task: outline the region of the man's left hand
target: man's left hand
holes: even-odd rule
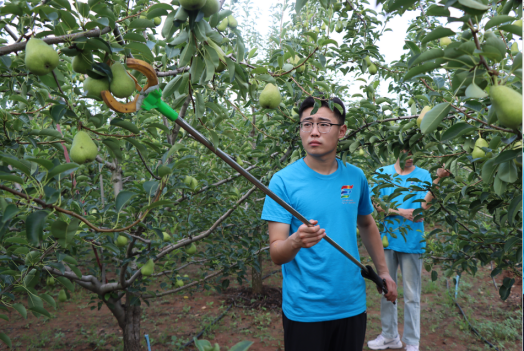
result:
[[[397,292],[397,286],[396,284],[388,273],[384,273],[386,274],[379,274],[379,275],[381,279],[385,279],[388,292],[388,293],[383,296],[389,301],[392,302],[396,301],[398,293]],[[378,292],[382,294],[382,289],[378,287],[377,288]]]
[[[437,171],[437,177],[442,178],[448,177],[452,174],[449,171],[444,168],[439,168]],[[443,167],[445,167],[445,164],[443,164]]]

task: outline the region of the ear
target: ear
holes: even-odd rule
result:
[[[347,126],[344,124],[340,127],[338,139],[340,139],[344,138],[347,131]]]

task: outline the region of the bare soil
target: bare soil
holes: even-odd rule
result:
[[[141,322],[142,334],[149,334],[153,350],[195,350],[194,345],[182,346],[203,330],[207,331],[198,339],[206,339],[219,344],[224,351],[241,340],[254,341],[250,351],[268,351],[283,350],[283,332],[281,314],[281,298],[282,276],[279,271],[264,280],[264,293],[258,297],[252,294],[249,286],[234,283],[222,294],[212,291],[190,289],[152,301],[149,306],[143,304],[143,316]],[[122,350],[122,332],[107,307],[91,309],[90,295],[78,287],[70,301],[58,304],[57,311],[46,305],[53,318],[35,317],[30,312],[26,321],[15,311],[11,309],[9,321],[0,320],[0,330],[10,336],[15,350],[43,349],[48,350]],[[488,340],[503,350],[522,351],[522,282],[518,281],[507,301],[501,301],[491,279],[489,267],[482,267],[475,277],[463,275],[460,282],[457,300],[472,323]],[[421,335],[420,350],[488,350],[487,345],[471,332],[467,324],[447,293],[445,280],[440,273],[438,282],[431,282],[430,273],[423,270],[423,291],[421,305]],[[376,337],[381,332],[379,295],[372,283],[367,283],[368,320],[366,341]],[[400,282],[398,306],[400,336],[403,330],[403,309],[402,286]],[[272,273],[280,267],[265,259],[263,266],[264,274]],[[59,286],[52,289],[42,288],[57,299]],[[505,273],[496,277],[495,281],[500,287]],[[193,268],[185,273],[190,275],[196,272],[198,267]],[[0,344],[0,350],[8,349],[4,344]]]

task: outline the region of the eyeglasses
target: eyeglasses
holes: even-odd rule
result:
[[[341,126],[343,124],[337,124],[325,122],[301,122],[300,125],[300,130],[305,133],[310,133],[313,129],[313,125],[316,124],[318,129],[320,133],[329,133],[333,125]]]

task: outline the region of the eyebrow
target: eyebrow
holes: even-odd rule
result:
[[[328,118],[320,116],[319,118],[318,116],[319,120],[330,122],[332,121]],[[311,116],[305,118],[301,120],[304,121],[308,120],[307,121],[313,120],[313,117]]]

